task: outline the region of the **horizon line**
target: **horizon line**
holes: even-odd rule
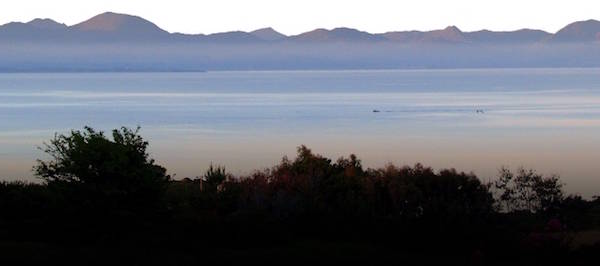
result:
[[[49,17],[37,17],[30,19],[27,21],[11,21],[0,24],[0,27],[13,23],[21,23],[26,24],[36,20],[50,20],[70,28],[97,16],[105,14],[113,14],[139,18],[149,22],[155,25],[162,30],[170,34],[197,35],[209,35],[233,32],[241,32],[252,33],[250,32],[266,29],[271,29],[287,37],[292,37],[318,30],[323,30],[332,31],[336,29],[350,29],[355,30],[373,35],[378,35],[396,32],[429,32],[447,29],[453,27],[457,28],[461,32],[468,33],[484,31],[497,32],[514,32],[524,30],[542,31],[554,35],[562,29],[571,24],[579,22],[596,21],[600,20],[593,18],[575,20],[555,31],[550,31],[529,27],[523,27],[514,29],[502,30],[496,30],[487,28],[483,28],[476,30],[462,30],[460,26],[452,25],[443,26],[439,28],[425,29],[405,29],[391,30],[379,32],[372,32],[348,26],[322,27],[311,29],[295,34],[287,34],[277,30],[276,27],[270,26],[265,26],[250,30],[235,29],[223,31],[217,31],[209,33],[204,33],[200,32],[194,33],[167,30],[154,22],[141,16],[128,13],[124,13],[111,11],[104,11],[79,22],[72,24],[68,24]]]

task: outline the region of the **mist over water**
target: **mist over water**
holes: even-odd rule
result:
[[[98,129],[108,130],[122,126],[142,126],[142,135],[149,139],[153,156],[178,178],[200,175],[210,163],[225,165],[233,174],[249,174],[252,170],[273,166],[284,155],[293,156],[297,145],[305,144],[318,153],[335,158],[355,152],[367,166],[378,167],[390,162],[398,164],[424,163],[435,168],[454,167],[462,171],[473,171],[484,180],[494,177],[501,166],[536,168],[541,173],[561,175],[568,191],[590,197],[600,189],[600,69],[496,69],[466,70],[281,71],[180,73],[92,73],[0,74],[0,177],[6,180],[33,180],[31,168],[37,158],[46,158],[37,148],[57,132],[62,133],[88,125]]]

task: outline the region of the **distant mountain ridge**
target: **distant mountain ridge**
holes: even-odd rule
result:
[[[394,31],[383,33],[371,33],[351,28],[317,29],[296,35],[288,36],[268,27],[249,32],[233,31],[209,34],[194,34],[172,33],[141,17],[110,12],[105,12],[80,23],[69,26],[50,19],[35,19],[25,23],[13,22],[0,25],[0,72],[56,71],[61,72],[88,71],[188,71],[223,70],[341,69],[402,69],[447,68],[600,67],[600,21],[590,20],[571,23],[556,33],[549,33],[541,30],[527,29],[500,32],[487,30],[465,32],[454,26],[432,31]]]
[[[317,29],[312,31],[289,37],[290,40],[305,41],[314,42],[325,41],[362,41],[360,42],[369,41],[381,41],[386,39],[382,36],[350,28],[341,27],[330,30],[322,29]]]
[[[277,41],[320,42],[378,42],[382,41],[408,43],[441,43],[445,44],[474,43],[496,43],[500,44],[511,43],[566,42],[581,42],[600,41],[600,21],[592,20],[575,22],[566,26],[555,34],[539,30],[527,29],[499,32],[485,30],[469,32],[464,32],[454,26],[450,26],[444,29],[428,31],[400,31],[374,34],[350,28],[318,29],[292,36],[287,36],[276,31],[272,28],[264,28],[250,32],[234,31],[206,35],[202,34],[190,34],[170,33],[160,28],[156,24],[137,16],[109,12],[105,12],[80,23],[70,26],[48,19],[35,19],[27,23],[13,22],[0,26],[0,41],[22,40],[26,39],[38,41],[61,39],[66,40],[101,40],[105,41],[132,40],[147,40],[168,41],[175,40],[229,42],[270,42]]]
[[[260,29],[250,32],[250,34],[251,34],[258,38],[262,40],[269,41],[277,41],[282,40],[289,37],[277,31],[270,27],[267,28],[264,28]]]
[[[86,32],[105,32],[141,35],[168,35],[169,33],[151,22],[140,17],[109,12],[106,12],[93,17],[85,21],[72,26],[70,28],[75,31]]]
[[[40,29],[55,30],[60,30],[68,28],[65,24],[59,23],[51,19],[40,19],[38,18],[26,23],[27,24],[33,27]]]
[[[511,41],[513,42],[526,43],[530,43],[542,41],[547,40],[552,34],[541,30],[521,29],[522,30],[499,32],[497,32],[486,30],[471,32],[466,33],[466,38],[472,40],[476,42],[497,43],[502,43]]]
[[[589,20],[585,21],[581,21],[572,23],[563,28],[553,35],[551,40],[563,42],[600,41],[600,21],[594,20]]]

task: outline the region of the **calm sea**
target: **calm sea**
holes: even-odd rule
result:
[[[569,192],[577,192],[585,196],[600,194],[600,69],[487,69],[482,70],[392,70],[370,71],[289,71],[174,73],[88,73],[0,74],[0,176],[5,180],[33,180],[31,169],[37,158],[47,158],[37,147],[57,133],[64,133],[87,125],[104,130],[122,126],[141,126],[143,135],[150,140],[152,156],[179,178],[200,175],[210,163],[225,165],[233,174],[243,174],[274,165],[285,155],[293,158],[297,145],[305,144],[318,153],[335,158],[355,152],[367,166],[376,167],[391,162],[402,165],[420,162],[435,168],[453,167],[463,171],[473,171],[485,180],[494,177],[501,166],[534,168],[544,174],[561,174]]]

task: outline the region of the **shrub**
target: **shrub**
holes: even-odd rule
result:
[[[119,130],[112,130],[112,139],[107,138],[102,131],[97,131],[87,126],[83,131],[73,130],[67,135],[57,135],[42,149],[52,158],[47,161],[38,160],[38,164],[34,168],[36,175],[45,181],[50,186],[61,187],[68,190],[77,200],[90,201],[94,204],[109,204],[113,206],[137,208],[156,205],[170,178],[166,173],[166,169],[156,164],[154,160],[150,158],[147,151],[148,143],[139,134],[139,128],[132,130],[124,127]]]

